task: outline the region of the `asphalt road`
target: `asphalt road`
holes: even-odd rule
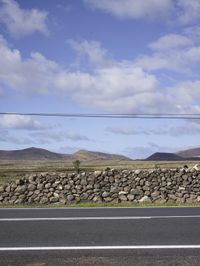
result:
[[[0,265],[98,265],[200,265],[200,207],[163,207],[159,208],[145,207],[141,208],[115,208],[53,209],[0,209]]]

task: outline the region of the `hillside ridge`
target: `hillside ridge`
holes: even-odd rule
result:
[[[18,150],[0,150],[0,160],[78,160],[82,161],[103,160],[131,160],[131,159],[122,155],[112,154],[100,152],[90,151],[84,150],[80,150],[74,153],[70,154],[64,154],[60,153],[52,152],[46,149],[39,148],[33,147],[29,147],[29,148]]]

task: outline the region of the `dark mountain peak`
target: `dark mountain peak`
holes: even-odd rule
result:
[[[146,160],[153,161],[176,161],[183,160],[183,158],[182,157],[172,153],[158,152],[157,152],[153,154],[147,158],[146,159]]]

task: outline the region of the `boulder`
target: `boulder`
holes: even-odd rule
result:
[[[143,197],[139,200],[139,203],[151,203],[152,202],[150,198],[151,197],[145,196]]]

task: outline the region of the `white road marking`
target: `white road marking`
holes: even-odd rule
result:
[[[79,221],[98,220],[136,220],[155,219],[168,219],[187,218],[200,218],[200,215],[192,215],[188,216],[134,216],[127,216],[103,217],[42,217],[24,218],[0,218],[0,222],[15,222],[42,221]]]
[[[127,245],[123,246],[57,246],[51,247],[53,246],[45,247],[0,247],[0,251],[42,251],[47,250],[45,251],[54,250],[66,250],[70,251],[77,250],[128,250],[149,249],[200,249],[200,245]]]

